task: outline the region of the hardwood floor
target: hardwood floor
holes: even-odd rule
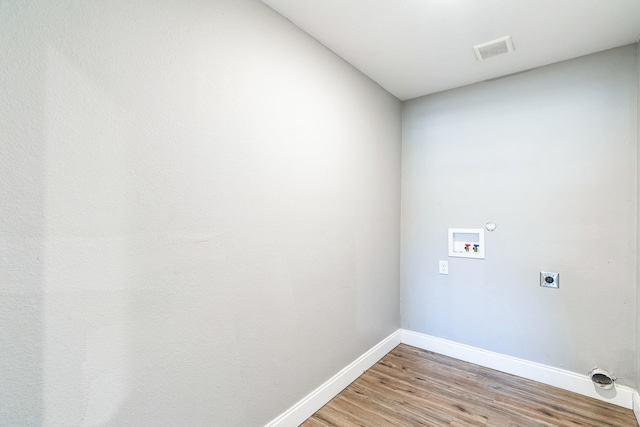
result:
[[[633,411],[577,394],[539,383],[401,344],[383,358],[305,422],[302,427],[355,426],[434,426],[460,427],[467,426],[515,427],[614,426],[638,426]]]

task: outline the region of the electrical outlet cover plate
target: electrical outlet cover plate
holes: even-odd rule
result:
[[[559,273],[553,272],[546,272],[540,271],[540,286],[543,287],[559,289]]]
[[[448,274],[448,261],[443,260],[439,260],[439,274],[443,274],[446,275]]]

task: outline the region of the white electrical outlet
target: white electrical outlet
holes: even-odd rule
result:
[[[440,260],[439,263],[439,274],[448,274],[448,261],[442,260]]]

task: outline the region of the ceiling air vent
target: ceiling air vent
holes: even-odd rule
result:
[[[498,56],[512,52],[514,49],[512,41],[510,36],[506,36],[488,42],[473,46],[477,59],[481,61],[487,60]]]

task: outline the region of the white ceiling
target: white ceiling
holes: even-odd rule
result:
[[[400,99],[404,100],[517,72],[611,48],[637,42],[640,37],[640,0],[262,0]],[[472,46],[507,35],[512,35],[515,52],[481,62],[476,60]]]

